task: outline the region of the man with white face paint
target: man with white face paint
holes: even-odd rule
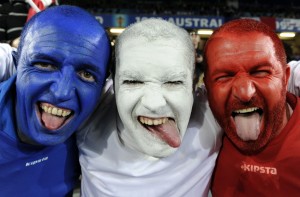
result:
[[[156,157],[165,157],[172,153],[180,146],[182,138],[185,134],[193,103],[192,80],[194,70],[193,54],[189,44],[186,40],[186,32],[182,31],[177,31],[181,39],[160,39],[154,38],[150,31],[148,36],[142,36],[137,40],[136,38],[143,30],[136,28],[129,28],[126,33],[120,36],[120,42],[116,49],[116,63],[115,88],[116,100],[118,111],[126,132],[121,132],[120,137],[128,147],[149,155]],[[159,25],[160,33],[164,35],[167,30],[161,30]],[[151,30],[157,34],[155,30]]]
[[[221,133],[210,111],[204,93],[196,99],[193,107],[193,87],[192,80],[194,68],[194,48],[189,35],[186,31],[169,22],[157,19],[149,19],[135,24],[126,29],[118,38],[116,45],[116,66],[114,78],[115,98],[113,94],[105,94],[100,107],[96,111],[88,125],[78,133],[78,144],[80,152],[80,161],[82,169],[82,196],[187,196],[208,196],[209,184],[211,175],[220,145],[220,137]]]

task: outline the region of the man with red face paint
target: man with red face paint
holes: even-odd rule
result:
[[[208,97],[211,109],[215,117],[226,134],[223,139],[223,145],[218,158],[213,179],[212,188],[212,196],[242,196],[267,195],[284,196],[287,192],[291,195],[300,193],[300,173],[298,166],[300,159],[300,129],[299,125],[300,113],[299,99],[287,91],[288,80],[290,75],[290,68],[287,64],[284,48],[281,41],[273,30],[263,23],[249,19],[239,19],[227,23],[214,32],[208,41],[205,50],[205,84],[208,90]]]

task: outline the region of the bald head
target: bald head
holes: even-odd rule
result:
[[[286,55],[282,41],[279,38],[274,30],[269,27],[269,26],[262,22],[251,19],[237,19],[224,24],[220,28],[216,29],[207,42],[204,51],[204,58],[205,64],[206,66],[206,61],[207,51],[211,42],[215,39],[219,37],[228,36],[226,35],[239,36],[248,33],[252,33],[254,32],[261,33],[265,35],[270,38],[273,43],[274,48],[277,59],[283,64],[281,65],[286,65]]]

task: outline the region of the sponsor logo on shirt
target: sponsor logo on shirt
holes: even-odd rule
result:
[[[48,156],[46,157],[44,157],[40,159],[29,162],[26,162],[25,166],[27,167],[32,166],[37,164],[48,160]]]
[[[277,169],[273,167],[262,166],[250,164],[244,163],[241,165],[241,169],[246,172],[251,172],[264,174],[277,175]]]

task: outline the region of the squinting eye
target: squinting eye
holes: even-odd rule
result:
[[[232,76],[223,76],[219,77],[215,80],[221,82],[225,82],[225,81],[230,79]]]
[[[81,76],[79,77],[86,81],[91,82],[95,82],[95,78],[94,77],[90,72],[84,71],[80,71],[79,73],[78,71],[78,75]]]
[[[255,77],[264,77],[270,75],[270,71],[262,70],[257,71],[251,72],[251,75]]]
[[[169,81],[164,84],[175,85],[179,85],[183,84],[183,81]]]
[[[57,66],[52,65],[48,63],[47,63],[37,62],[39,63],[35,63],[34,65],[37,69],[38,68],[42,70],[49,71],[57,70]]]
[[[132,85],[136,85],[143,84],[143,82],[142,81],[134,80],[125,80],[124,79],[123,84]]]

